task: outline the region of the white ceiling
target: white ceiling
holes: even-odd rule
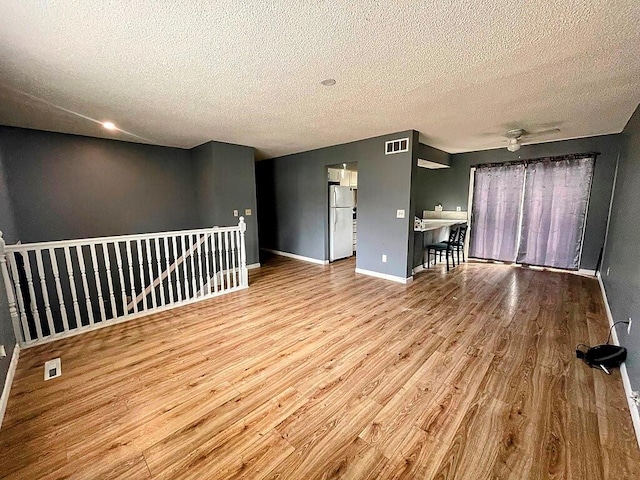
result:
[[[636,0],[495,0],[366,1],[341,0],[199,1],[86,1],[0,0],[0,124],[190,148],[211,139],[254,146],[262,157],[277,156],[408,129],[419,130],[425,143],[452,153],[503,146],[500,133],[511,127],[540,128],[557,125],[562,130],[539,140],[543,141],[620,132],[640,101],[640,1]],[[127,132],[110,133],[91,120],[110,120]],[[334,87],[321,86],[321,79],[336,78]]]

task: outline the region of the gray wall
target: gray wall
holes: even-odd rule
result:
[[[418,176],[415,196],[414,213],[420,216],[423,210],[433,210],[436,204],[442,203],[444,210],[455,210],[458,205],[463,211],[467,211],[470,165],[510,161],[515,160],[595,151],[601,153],[597,158],[587,219],[582,258],[580,268],[595,270],[604,241],[609,206],[620,142],[620,135],[606,135],[587,138],[523,146],[518,152],[510,152],[505,148],[451,155],[451,168],[439,170],[418,169]]]
[[[451,157],[449,153],[419,142],[418,138],[416,138],[415,141],[418,146],[415,152],[417,159],[421,159],[430,161],[438,163],[445,165],[450,165]]]
[[[200,226],[225,226],[238,224],[239,218],[233,216],[233,210],[239,210],[239,216],[244,216],[247,227],[245,238],[247,250],[247,264],[259,263],[258,227],[256,201],[254,148],[217,142],[209,142],[191,150],[191,155],[194,171],[199,222]],[[251,215],[245,215],[245,209],[252,209]]]
[[[629,336],[625,325],[616,327],[619,339],[628,350],[627,366],[633,390],[640,390],[640,230],[637,219],[640,208],[640,109],[638,107],[621,135],[621,148],[610,221],[601,273],[614,321],[625,321],[630,317],[635,321]]]
[[[0,126],[0,155],[3,160],[19,241],[33,242],[193,228],[198,227],[198,221],[189,152],[185,150]]]
[[[407,131],[262,161],[256,163],[261,245],[264,247],[322,260],[328,259],[328,198],[327,165],[358,162],[358,227],[357,268],[383,273],[404,278],[407,272],[407,253],[409,240],[411,169],[411,151],[392,155],[384,155],[384,143],[389,140],[408,137],[413,141],[414,131]],[[404,209],[407,215],[404,219],[396,219],[396,209]],[[382,254],[387,254],[388,263],[381,263]]]

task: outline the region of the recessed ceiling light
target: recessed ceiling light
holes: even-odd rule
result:
[[[116,130],[116,126],[112,122],[108,121],[102,123],[103,127],[108,130]]]
[[[332,86],[336,84],[336,80],[332,78],[331,78],[321,81],[320,83],[325,86]]]

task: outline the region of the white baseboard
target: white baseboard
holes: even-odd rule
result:
[[[579,269],[578,272],[580,274],[588,276],[596,276],[596,270],[586,269]]]
[[[2,426],[3,420],[5,413],[9,397],[10,391],[12,385],[18,362],[20,349],[19,345],[16,342],[11,359],[10,365],[6,376],[5,381],[0,399],[0,429]]]
[[[399,283],[405,284],[409,283],[413,280],[413,276],[405,278],[382,273],[363,269],[356,268],[354,273],[370,276],[387,280]]]
[[[248,270],[259,268],[261,267],[261,265],[258,261],[258,263],[248,264],[247,267]]]
[[[307,262],[316,264],[325,265],[329,264],[329,260],[322,260],[290,253],[266,248],[261,248],[261,250],[277,255],[286,257]]]
[[[634,401],[632,399],[632,388],[625,362],[621,364],[620,371],[623,383],[624,389],[634,428],[639,448],[640,446],[640,412]],[[597,276],[604,302],[607,315],[609,321],[610,329],[613,325],[614,321],[607,297],[605,288],[601,278],[600,272],[598,272]],[[614,327],[612,333],[612,339],[616,345],[620,345],[616,330]]]

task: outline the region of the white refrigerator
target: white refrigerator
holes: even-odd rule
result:
[[[329,209],[330,213],[329,217],[330,247],[330,261],[353,256],[353,210],[355,206],[355,192],[351,187],[343,186],[330,186],[329,197]]]

